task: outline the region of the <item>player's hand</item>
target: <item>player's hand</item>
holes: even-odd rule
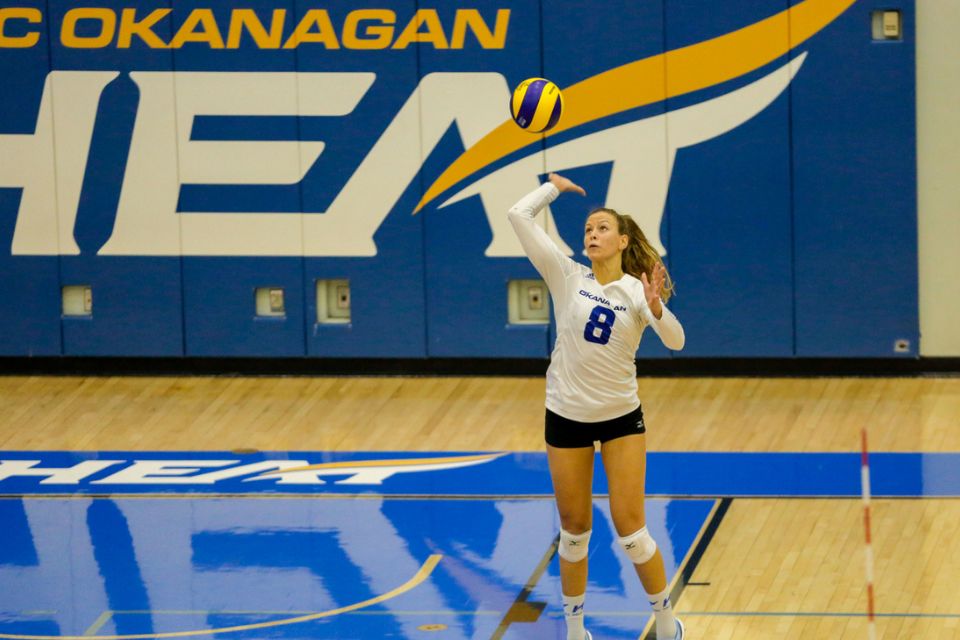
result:
[[[584,196],[587,194],[584,189],[570,180],[555,173],[549,173],[548,178],[549,182],[556,186],[560,193],[569,192],[574,192]]]
[[[644,290],[645,296],[648,306],[653,314],[657,319],[661,319],[663,310],[661,296],[666,277],[666,270],[662,263],[658,262],[653,267],[651,278],[649,280],[646,273],[641,273],[641,280]]]

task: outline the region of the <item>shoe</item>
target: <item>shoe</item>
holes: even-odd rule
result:
[[[677,629],[676,634],[674,640],[683,640],[684,636],[684,628],[682,623],[679,618],[675,618],[676,622]]]

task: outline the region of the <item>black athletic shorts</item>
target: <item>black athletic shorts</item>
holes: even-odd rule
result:
[[[565,418],[547,409],[545,419],[545,441],[553,447],[564,448],[593,447],[596,440],[602,443],[624,436],[636,434],[645,434],[645,429],[642,408],[638,406],[635,410],[623,416],[609,420],[598,422],[579,422]]]

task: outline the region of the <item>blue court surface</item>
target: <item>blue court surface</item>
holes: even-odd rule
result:
[[[152,638],[175,637],[281,638],[564,638],[556,548],[558,526],[544,454],[513,454],[125,453],[1,452],[0,471],[0,638]],[[649,454],[647,522],[662,551],[676,601],[733,498],[748,496],[859,497],[860,454]],[[637,638],[651,616],[639,581],[615,541],[602,474],[597,475],[589,586],[590,628],[596,638]],[[875,454],[871,456],[874,496],[960,496],[960,454]]]

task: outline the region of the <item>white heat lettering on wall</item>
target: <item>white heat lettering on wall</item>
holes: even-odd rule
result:
[[[372,73],[221,72],[131,72],[130,76],[141,93],[112,233],[99,255],[174,256],[376,256],[375,233],[423,166],[423,161],[453,124],[467,149],[502,122],[510,87],[499,73],[432,73],[423,78],[325,211],[298,213],[255,211],[227,213],[176,211],[181,186],[199,184],[254,185],[298,184],[325,150],[323,141],[214,141],[190,139],[196,116],[320,116],[348,118],[378,78]],[[493,237],[485,253],[490,257],[524,256],[504,214],[518,195],[536,188],[538,174],[604,162],[612,163],[607,201],[628,204],[642,228],[659,229],[676,151],[721,135],[753,117],[780,95],[803,63],[806,53],[744,87],[694,105],[587,134],[528,155],[465,186],[441,203],[440,208],[478,195]],[[14,255],[76,255],[80,253],[73,234],[100,96],[117,71],[53,71],[47,76],[33,134],[0,134],[0,187],[23,188],[11,250]],[[559,237],[548,210],[542,222],[567,255],[573,253]],[[650,238],[662,253],[660,238]]]

